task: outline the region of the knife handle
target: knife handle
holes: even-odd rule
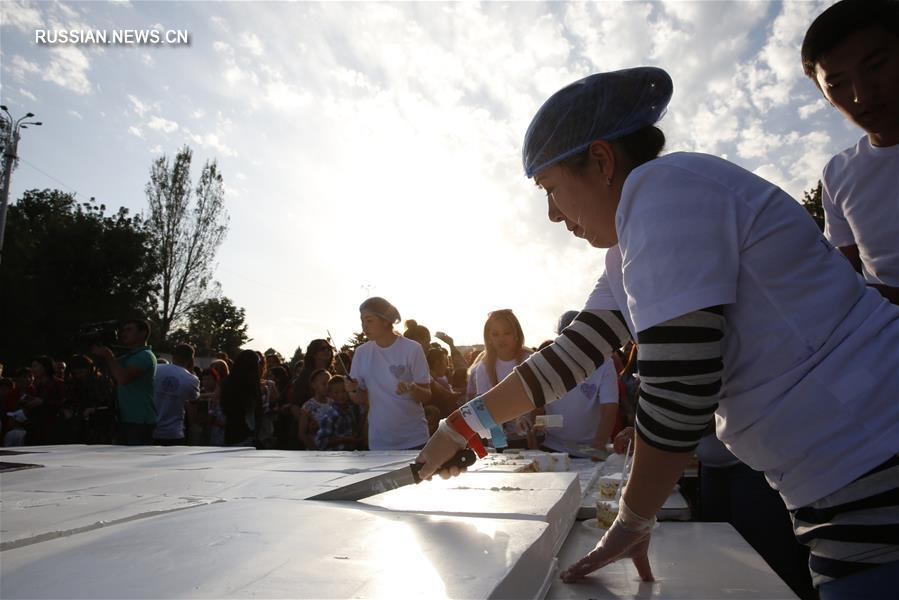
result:
[[[441,466],[441,469],[448,469],[455,466],[461,469],[466,468],[475,463],[477,458],[473,450],[466,448],[457,453],[448,461]],[[413,475],[416,484],[420,482],[419,472],[425,463],[416,463],[410,465]]]

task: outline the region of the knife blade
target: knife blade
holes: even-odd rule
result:
[[[312,496],[307,500],[348,501],[355,501],[411,484],[416,484],[420,482],[419,472],[424,465],[420,463],[413,463],[399,469]],[[471,449],[465,448],[440,467],[447,469],[453,467],[465,468],[476,462],[476,455]]]

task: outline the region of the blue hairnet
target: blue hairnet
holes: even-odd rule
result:
[[[569,326],[579,312],[575,310],[568,310],[560,316],[557,324],[556,331],[557,334],[561,334],[562,330]]]
[[[540,171],[587,149],[591,143],[597,140],[611,141],[655,123],[662,117],[673,92],[673,81],[664,70],[654,67],[640,67],[591,75],[569,85],[552,95],[536,113],[525,135],[522,156],[525,173],[530,178]]]

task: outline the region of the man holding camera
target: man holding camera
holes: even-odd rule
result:
[[[150,332],[149,322],[139,319],[132,319],[122,323],[118,341],[129,351],[117,358],[108,347],[99,345],[92,348],[92,353],[105,362],[117,386],[118,415],[120,424],[118,443],[131,446],[151,444],[157,418],[153,398],[153,384],[157,363],[156,358],[147,344]]]

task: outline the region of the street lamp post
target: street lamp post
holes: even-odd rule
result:
[[[35,116],[30,112],[16,121],[12,118],[6,106],[0,106],[4,114],[0,116],[4,126],[6,139],[4,145],[3,159],[2,186],[0,190],[0,262],[2,262],[2,251],[5,234],[6,219],[12,170],[17,156],[17,147],[20,136],[20,129],[27,129],[28,125],[39,126],[43,123],[25,120]]]

